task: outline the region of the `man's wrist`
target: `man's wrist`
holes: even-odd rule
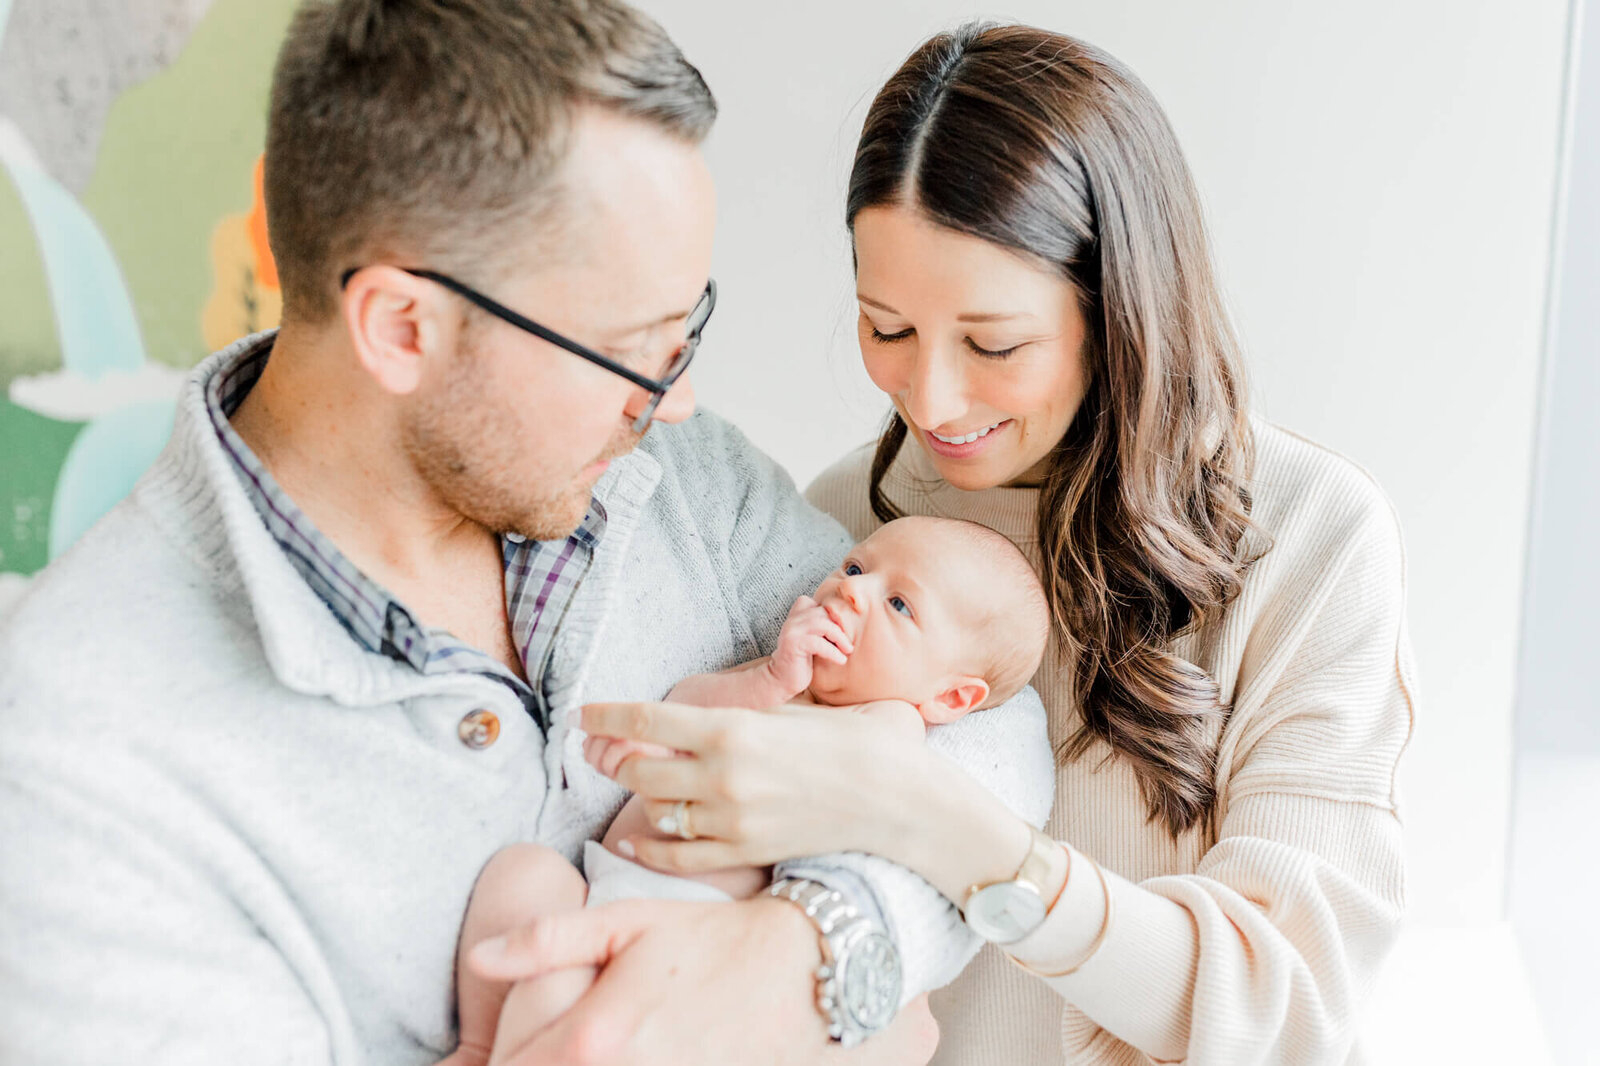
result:
[[[888,1027],[900,1007],[902,977],[899,953],[880,924],[865,916],[836,890],[812,879],[785,877],[774,884],[768,893],[793,905],[812,924],[819,936],[821,963],[816,969],[816,1002],[830,1039],[848,1049]]]

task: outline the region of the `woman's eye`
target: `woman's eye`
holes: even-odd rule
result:
[[[843,567],[843,571],[846,576],[857,576],[864,572],[859,565],[852,563],[848,563]]]
[[[874,341],[881,343],[890,343],[902,340],[912,335],[915,330],[908,328],[897,333],[887,334],[880,331],[875,327],[871,327],[871,335]]]
[[[888,602],[893,610],[904,615],[908,618],[912,616],[910,605],[902,598],[898,596],[894,596],[889,598]]]
[[[996,350],[984,349],[969,337],[964,341],[970,349],[981,356],[992,358],[1004,358],[1014,353],[1022,345],[1014,345],[1008,348]]]

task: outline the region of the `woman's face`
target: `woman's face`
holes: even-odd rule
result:
[[[909,207],[864,208],[854,219],[860,342],[866,371],[888,396],[945,481],[958,488],[972,490],[1014,483],[1037,483],[1047,457],[1071,423],[1088,385],[1082,350],[1087,327],[1073,288],[1051,269],[989,242],[942,227]]]

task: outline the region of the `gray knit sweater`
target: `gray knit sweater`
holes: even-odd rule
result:
[[[496,848],[537,839],[576,859],[584,841],[600,836],[626,795],[583,761],[575,708],[592,699],[661,698],[679,678],[746,660],[770,649],[791,600],[834,566],[849,542],[843,528],[802,501],[786,475],[728,424],[708,414],[654,429],[637,452],[614,463],[597,487],[609,526],[558,634],[551,664],[552,728],[548,743],[505,685],[475,674],[424,675],[357,646],[288,562],[242,491],[206,420],[204,382],[243,352],[247,339],[202,364],[184,390],[171,443],[132,495],[37,579],[0,626],[0,1063],[429,1063],[454,1047],[452,971],[458,928],[475,875]],[[930,734],[930,741],[1037,825],[1048,813],[1053,779],[1042,707],[1033,693]],[[843,854],[804,861],[813,872],[854,870],[870,888],[903,952],[909,991],[949,982],[978,946],[953,909],[920,879],[878,858]],[[475,708],[494,710],[503,726],[497,742],[479,751],[461,742],[457,723]]]

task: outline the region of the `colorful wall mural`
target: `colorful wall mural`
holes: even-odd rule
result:
[[[272,61],[296,0],[142,0],[137,4],[106,5],[100,0],[0,0],[0,604],[125,494],[167,440],[177,391],[187,369],[239,335],[276,324],[281,302],[266,237],[260,169]]]

